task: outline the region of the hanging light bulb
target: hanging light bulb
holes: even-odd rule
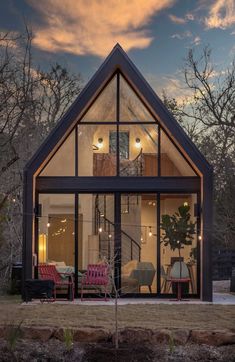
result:
[[[150,227],[149,225],[149,237],[153,236],[152,235],[151,225]]]

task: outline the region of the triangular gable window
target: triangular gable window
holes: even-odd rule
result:
[[[196,174],[192,168],[170,139],[169,138],[163,130],[161,130],[161,176],[197,176]]]
[[[122,75],[121,77],[120,75],[120,122],[156,122],[155,120],[146,107],[127,82]]]
[[[73,131],[67,138],[50,160],[40,174],[40,176],[75,176],[75,131]]]
[[[82,123],[85,122],[91,123],[102,122],[116,122],[116,92],[117,76],[115,75],[112,79],[104,88],[98,96],[94,102],[83,117],[80,122]]]

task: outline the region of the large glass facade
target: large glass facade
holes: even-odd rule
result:
[[[150,112],[124,78],[120,75],[120,82],[117,81],[117,75],[115,75],[97,97],[93,103],[72,132],[52,157],[39,176],[134,176],[172,176],[176,177],[189,176],[197,176],[194,170],[166,133],[161,128]],[[119,83],[120,90],[116,91]]]
[[[121,74],[116,74],[96,97],[94,101],[64,141],[55,151],[41,172],[40,177],[54,176],[59,182],[61,176],[65,185],[66,178],[77,177],[73,181],[73,194],[45,193],[39,195],[38,203],[40,214],[38,218],[37,242],[38,263],[54,263],[59,270],[69,270],[76,274],[76,292],[80,292],[82,274],[86,272],[88,264],[95,264],[107,261],[116,269],[111,271],[113,276],[117,277],[121,294],[175,294],[175,286],[169,281],[173,274],[183,270],[187,274],[189,281],[183,294],[195,295],[199,293],[198,281],[199,259],[199,244],[198,233],[200,221],[195,211],[198,207],[199,193],[190,193],[192,189],[176,195],[174,185],[169,193],[161,193],[152,182],[150,190],[147,185],[148,181],[162,180],[161,177],[172,177],[172,185],[178,177],[182,183],[184,178],[198,176],[184,155],[177,147],[169,135],[165,132],[144,103]],[[183,218],[180,213],[186,210],[188,226],[192,233],[183,239],[182,230],[178,230],[177,239],[175,235],[178,225],[173,225],[178,219],[180,228]],[[166,220],[172,223],[172,235],[168,235]],[[100,182],[104,176],[103,186],[96,192],[96,184]],[[113,178],[111,188],[106,186],[107,177]],[[87,182],[87,188],[80,189],[80,181]],[[122,188],[116,189],[117,183]],[[92,183],[91,193],[89,188]]]

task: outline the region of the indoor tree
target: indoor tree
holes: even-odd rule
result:
[[[162,220],[160,225],[162,230],[161,241],[166,246],[170,246],[171,250],[175,251],[177,248],[180,262],[180,278],[182,270],[181,263],[181,249],[183,249],[185,245],[192,245],[193,238],[196,232],[195,230],[196,222],[191,221],[190,207],[186,201],[184,204],[178,207],[178,211],[171,215],[165,214],[162,215]]]

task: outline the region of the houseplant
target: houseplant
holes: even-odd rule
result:
[[[180,265],[180,279],[182,274],[182,268],[181,264],[182,260],[181,255],[181,249],[183,249],[185,245],[192,245],[193,238],[196,232],[196,222],[191,221],[190,207],[186,201],[183,205],[179,206],[178,211],[171,215],[163,214],[160,226],[162,231],[161,237],[161,241],[166,247],[169,246],[173,251],[178,250]],[[172,287],[173,291],[175,290],[174,284]],[[185,287],[188,289],[188,286]]]

